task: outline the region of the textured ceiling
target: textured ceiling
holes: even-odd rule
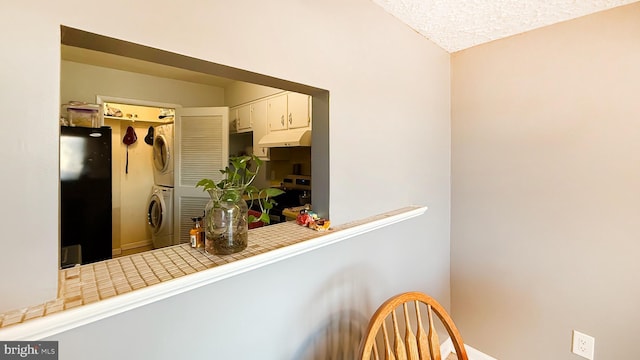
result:
[[[534,29],[615,7],[635,2],[638,0],[372,0],[391,14],[449,52],[453,52],[494,40],[525,32]]]

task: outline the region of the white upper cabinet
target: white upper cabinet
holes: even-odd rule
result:
[[[239,132],[250,131],[252,126],[251,113],[251,106],[244,105],[238,108],[237,131]]]
[[[267,134],[268,130],[267,119],[267,100],[261,100],[251,104],[252,127],[253,131],[253,151],[255,155],[264,160],[269,160],[270,153],[269,148],[259,146],[260,139]]]
[[[251,106],[249,105],[244,105],[232,108],[231,108],[229,116],[230,122],[230,126],[231,132],[245,132],[252,131]]]
[[[288,93],[271,98],[267,100],[267,122],[269,131],[275,131],[308,127],[310,124],[310,117],[309,104],[310,98],[308,95],[296,93]]]
[[[288,129],[301,128],[308,127],[310,124],[310,108],[309,104],[310,100],[310,96],[304,94],[294,93],[287,94],[288,120]]]
[[[267,120],[269,132],[270,131],[284,130],[287,129],[287,95],[279,95],[281,96],[274,97],[267,100]]]

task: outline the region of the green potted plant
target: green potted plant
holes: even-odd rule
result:
[[[211,254],[230,254],[244,250],[248,243],[248,223],[259,221],[270,223],[269,212],[275,203],[274,197],[283,193],[281,189],[273,188],[259,189],[252,184],[263,164],[262,160],[253,155],[248,155],[229,158],[231,166],[219,171],[223,174],[223,179],[216,183],[211,179],[202,179],[196,185],[209,193],[211,199],[206,207],[204,221],[206,237],[205,242],[205,251]],[[260,211],[259,217],[248,214],[248,209],[253,208],[253,204],[258,204]],[[251,170],[251,163],[255,163],[255,170]],[[246,199],[250,202],[248,206]]]

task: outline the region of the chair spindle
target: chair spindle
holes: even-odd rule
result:
[[[437,333],[435,330],[433,319],[432,310],[430,305],[427,305],[428,318],[429,330],[428,337],[430,353],[432,360],[441,360],[440,345]]]
[[[391,312],[394,331],[394,352],[397,360],[407,360],[406,349],[401,337],[395,310]]]
[[[412,330],[406,301],[403,305],[403,309],[405,322],[405,343],[407,350],[407,355],[409,360],[420,360],[419,354],[417,346],[416,337]]]
[[[419,302],[414,300],[416,313],[416,318],[418,319],[417,324],[418,328],[417,333],[418,348],[420,359],[430,359],[430,354],[427,335],[422,323],[422,318],[419,307]]]
[[[390,346],[389,338],[385,322],[382,323],[383,334],[384,344],[385,356],[385,360],[396,360],[393,354],[391,344]]]

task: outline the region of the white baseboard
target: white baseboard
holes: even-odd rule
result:
[[[447,340],[442,343],[440,347],[441,354],[443,359],[447,357],[450,354],[455,352],[455,349],[451,340],[451,338],[447,338]]]
[[[153,244],[152,240],[142,240],[144,241],[139,241],[125,244],[121,245],[121,249],[122,251],[129,250],[137,248],[142,247],[153,245]]]
[[[469,360],[498,360],[486,354],[485,354],[474,348],[466,344],[464,345],[467,353]],[[447,338],[447,340],[441,344],[441,353],[443,358],[446,358],[450,353],[455,353],[455,349],[452,342],[450,338]]]

